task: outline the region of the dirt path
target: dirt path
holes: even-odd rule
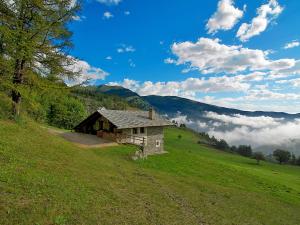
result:
[[[47,128],[49,131],[51,133],[62,137],[68,141],[73,143],[80,147],[85,148],[100,148],[112,146],[116,146],[119,145],[115,142],[114,142],[100,138],[95,135],[86,134],[73,132],[60,130],[49,128]]]

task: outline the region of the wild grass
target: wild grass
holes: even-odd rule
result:
[[[263,162],[258,166],[254,160],[222,152],[197,144],[199,137],[191,132],[174,128],[167,129],[165,133],[165,149],[170,153],[150,157],[146,160],[133,161],[130,156],[134,153],[136,147],[128,146],[121,146],[102,149],[81,149],[59,137],[48,132],[46,128],[31,122],[24,122],[20,124],[1,120],[0,128],[0,224],[129,224],[266,224],[279,225],[298,224],[300,220],[300,168],[286,165],[280,165]],[[183,138],[178,138],[179,133]]]

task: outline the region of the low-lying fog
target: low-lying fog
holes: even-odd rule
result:
[[[296,155],[300,155],[300,119],[289,120],[282,118],[275,118],[263,116],[259,117],[250,117],[238,114],[230,115],[222,115],[212,112],[206,112],[203,117],[203,119],[195,120],[194,121],[187,118],[187,116],[179,114],[171,120],[176,120],[179,124],[183,123],[195,130],[201,132],[207,132],[210,136],[214,136],[219,139],[224,139],[231,145],[249,144],[256,150],[260,150],[267,154],[272,152],[277,148],[283,148],[295,153]]]

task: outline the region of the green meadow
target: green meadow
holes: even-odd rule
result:
[[[0,225],[25,224],[45,225],[55,224],[59,225],[68,224],[181,224],[238,224],[295,225],[300,223],[300,168],[287,165],[281,165],[263,162],[258,166],[254,160],[216,150],[209,147],[197,144],[200,138],[194,133],[186,130],[175,128],[169,128],[165,130],[165,147],[167,154],[151,156],[144,160],[133,161],[131,157],[137,149],[133,146],[123,145],[101,149],[84,149],[66,141],[62,138],[49,132],[46,128],[30,121],[16,122],[0,120]],[[183,138],[178,138],[179,133]]]

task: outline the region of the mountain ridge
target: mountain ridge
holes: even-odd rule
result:
[[[294,114],[285,112],[267,111],[258,110],[256,111],[251,111],[219,106],[198,101],[181,97],[175,96],[165,96],[153,95],[141,96],[135,92],[121,86],[101,85],[97,87],[97,91],[108,94],[115,95],[125,99],[130,103],[133,104],[139,108],[147,110],[151,107],[153,107],[159,112],[170,116],[174,116],[178,111],[184,114],[182,104],[186,105],[192,109],[197,108],[197,110],[202,110],[199,112],[211,111],[217,113],[228,115],[232,115],[237,114],[254,117],[255,116],[269,116],[275,118],[279,118],[283,117],[289,119],[300,118],[300,113],[296,113]],[[197,118],[197,116],[187,115],[190,118]],[[189,112],[188,114],[192,113],[196,113],[194,109],[194,112]],[[173,107],[171,112],[170,107]]]

